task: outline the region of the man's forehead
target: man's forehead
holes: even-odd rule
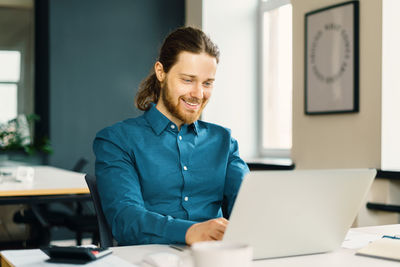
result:
[[[205,53],[198,54],[184,51],[178,55],[177,61],[173,66],[178,74],[193,76],[198,76],[196,75],[208,73],[208,75],[213,76],[209,78],[213,78],[215,73],[217,65],[216,58],[209,55]]]
[[[208,63],[212,62],[216,64],[217,62],[216,58],[204,52],[199,53],[195,53],[184,51],[183,51],[179,53],[177,59],[176,64],[183,63],[199,63],[203,62],[204,63],[208,62]]]

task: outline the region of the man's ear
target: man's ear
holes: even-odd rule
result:
[[[154,66],[154,70],[157,78],[161,84],[164,80],[166,75],[164,71],[163,66],[161,62],[157,61]]]

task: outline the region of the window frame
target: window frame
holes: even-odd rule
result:
[[[291,0],[259,0],[258,19],[258,55],[259,53],[258,62],[258,93],[257,91],[258,99],[257,97],[258,114],[257,123],[258,127],[257,132],[258,149],[258,153],[261,157],[270,158],[278,158],[291,159],[291,149],[268,149],[264,148],[263,143],[264,116],[263,111],[264,85],[264,76],[263,78],[264,68],[263,63],[264,53],[263,49],[264,45],[264,13],[269,11],[291,3]]]

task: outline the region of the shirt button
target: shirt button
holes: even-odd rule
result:
[[[171,129],[175,129],[175,125],[171,124],[170,128],[171,126]]]
[[[189,198],[186,196],[184,197],[184,201],[188,201]]]
[[[187,166],[185,166],[182,168],[186,171],[188,169]]]
[[[179,140],[182,140],[182,136],[179,136]]]

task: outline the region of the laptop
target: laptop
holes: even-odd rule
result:
[[[362,204],[376,175],[376,169],[336,169],[334,170],[305,170],[283,171],[258,171],[250,172],[243,181],[231,214],[229,223],[222,241],[247,243],[253,247],[253,259],[260,259],[320,253],[331,251],[340,247]]]

